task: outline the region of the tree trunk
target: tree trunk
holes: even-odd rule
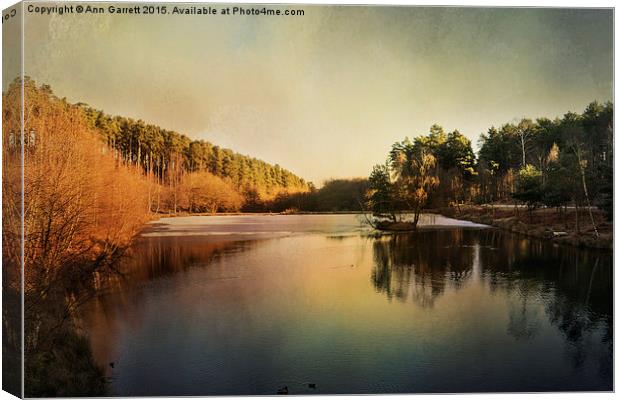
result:
[[[585,173],[585,169],[582,162],[581,155],[581,151],[577,148],[575,148],[575,153],[578,160],[581,178],[583,191],[586,199],[586,204],[590,218],[591,222],[596,238],[599,238],[599,233],[595,223],[592,211],[591,203],[589,197],[586,180]]]
[[[418,209],[416,209],[414,215],[413,225],[413,229],[417,229],[417,225],[419,221],[420,210]]]
[[[581,173],[582,183],[584,194],[586,198],[586,203],[592,226],[593,227],[596,238],[599,238],[599,233],[593,217],[591,202],[590,201],[585,177],[585,173],[584,169],[580,166]]]
[[[524,134],[521,134],[520,136],[521,140],[522,154],[522,167],[524,168],[526,164],[526,160],[525,143],[525,138]]]

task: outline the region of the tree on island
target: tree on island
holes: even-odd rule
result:
[[[428,202],[429,196],[439,184],[439,179],[437,175],[437,159],[433,154],[441,142],[445,141],[445,135],[438,131],[442,128],[433,125],[431,133],[428,137],[417,137],[413,142],[407,138],[401,142],[394,143],[390,152],[386,165],[375,165],[369,179],[369,189],[366,195],[367,204],[376,219],[374,226],[380,229],[416,229],[421,212]],[[413,212],[413,220],[400,225],[397,219],[397,213],[402,215],[403,211]]]
[[[389,163],[374,166],[369,178],[369,187],[366,193],[366,204],[372,213],[373,217],[380,219],[388,219],[393,222],[396,222],[396,211],[394,201],[394,185],[391,180]]]
[[[430,194],[439,184],[439,179],[436,174],[436,166],[437,162],[429,147],[424,145],[423,140],[416,140],[412,143],[407,137],[403,142],[395,143],[392,147],[389,158],[394,175],[396,179],[395,186],[397,199],[401,201],[413,212],[414,216],[412,223],[412,228],[415,229],[419,221],[419,217],[422,210],[426,205]]]

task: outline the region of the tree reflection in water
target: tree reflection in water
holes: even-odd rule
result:
[[[581,367],[592,350],[591,340],[600,340],[600,354],[590,355],[600,359],[598,364],[602,374],[612,374],[612,301],[612,254],[605,252],[560,246],[495,230],[474,230],[454,229],[421,231],[380,238],[373,243],[374,263],[371,273],[371,280],[376,290],[391,299],[406,301],[410,299],[422,307],[433,307],[436,301],[447,289],[458,290],[469,284],[481,284],[490,292],[503,292],[504,297],[515,300],[507,303],[508,320],[507,333],[516,340],[527,341],[537,335],[544,317],[561,332],[567,341],[566,353],[575,368]],[[599,339],[596,332],[604,332]]]
[[[396,235],[376,240],[373,245],[375,263],[370,276],[377,291],[385,293],[388,298],[404,301],[411,297],[415,302],[424,307],[432,307],[435,299],[442,294],[448,282],[456,288],[460,287],[463,283],[471,279],[474,269],[472,264],[475,247],[466,243],[466,236],[468,231],[455,229],[448,231],[421,231],[413,233]]]
[[[255,245],[255,241],[251,240],[245,241],[205,240],[197,246],[195,241],[182,237],[166,237],[162,238],[150,238],[140,241],[130,249],[125,261],[121,266],[117,274],[107,275],[98,285],[107,292],[116,292],[127,291],[132,288],[161,277],[170,276],[197,267],[208,265],[211,261],[225,253],[230,254],[243,251]]]

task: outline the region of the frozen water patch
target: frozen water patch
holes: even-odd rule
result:
[[[288,236],[296,234],[314,234],[341,235],[365,233],[373,232],[373,228],[367,224],[363,215],[359,214],[323,214],[301,215],[279,215],[262,214],[258,215],[233,215],[199,216],[165,217],[149,223],[149,228],[141,235],[147,237],[198,236],[232,236],[251,237]],[[471,222],[454,219],[435,214],[421,214],[418,227],[422,229],[479,228],[487,228],[488,226]],[[405,220],[411,216],[403,215]]]

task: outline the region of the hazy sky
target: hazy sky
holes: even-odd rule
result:
[[[56,94],[73,102],[81,101],[111,113],[137,118],[278,164],[318,184],[330,177],[367,176],[373,164],[384,162],[392,142],[427,133],[429,126],[436,122],[448,130],[458,129],[473,141],[490,127],[522,117],[559,116],[569,110],[580,111],[592,100],[606,101],[612,99],[613,59],[613,15],[611,10],[411,8],[399,7],[335,7],[294,5],[305,10],[305,16],[158,16],[76,15],[50,16],[26,15],[25,70],[34,80],[50,84]]]

